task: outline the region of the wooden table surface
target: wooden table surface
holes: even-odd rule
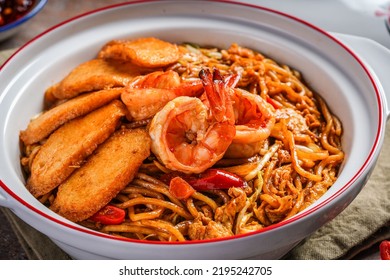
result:
[[[0,51],[12,48],[17,48],[24,44],[39,34],[51,27],[73,17],[92,10],[127,1],[121,0],[95,0],[91,1],[69,0],[49,0],[41,12],[34,17],[27,23],[22,26],[19,32],[9,39],[0,43]]]

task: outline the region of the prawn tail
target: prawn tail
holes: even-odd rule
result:
[[[209,69],[202,69],[199,74],[203,84],[206,96],[209,102],[211,111],[213,116],[218,122],[227,121],[231,124],[234,125],[235,122],[232,102],[230,98],[230,94],[231,88],[227,86],[219,70],[214,68],[214,73],[211,73]]]

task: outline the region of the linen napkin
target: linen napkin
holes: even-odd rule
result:
[[[363,189],[352,203],[338,216],[302,242],[286,255],[284,259],[306,260],[347,259],[353,258],[359,253],[373,246],[382,240],[390,239],[390,120],[385,131],[387,131],[382,150],[375,168],[369,180]],[[19,241],[23,247],[29,259],[66,260],[71,259],[68,255],[55,245],[50,239],[33,228],[21,220],[8,209],[4,208],[0,208],[8,219]],[[0,65],[15,51],[13,50],[0,51]]]

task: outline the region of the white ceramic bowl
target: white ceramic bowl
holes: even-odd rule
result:
[[[366,182],[374,166],[382,144],[386,119],[389,115],[389,108],[384,91],[390,92],[390,84],[385,78],[390,66],[382,66],[382,60],[390,58],[390,51],[371,41],[340,35],[334,36],[294,17],[264,8],[242,4],[213,1],[145,1],[118,5],[85,14],[58,26],[42,34],[20,49],[2,68],[0,74],[0,140],[0,205],[7,207],[23,220],[52,239],[57,245],[74,258],[83,259],[237,259],[249,258],[270,259],[280,258],[298,243],[341,212],[354,199]],[[204,241],[169,244],[138,241],[126,241],[89,230],[69,221],[54,213],[41,204],[26,190],[19,161],[18,135],[20,130],[26,127],[31,117],[41,111],[44,90],[67,74],[72,68],[94,56],[104,43],[115,38],[132,38],[151,36],[174,42],[189,42],[226,47],[234,42],[258,50],[280,62],[300,70],[311,87],[322,95],[331,109],[340,119],[344,127],[343,143],[346,159],[338,179],[329,191],[309,208],[286,221],[269,227],[259,232],[213,241]]]
[[[0,41],[6,40],[7,39],[12,36],[19,31],[22,26],[37,14],[40,12],[47,2],[47,0],[39,0],[35,1],[34,5],[30,10],[29,12],[28,12],[20,18],[15,21],[9,23],[0,27]]]

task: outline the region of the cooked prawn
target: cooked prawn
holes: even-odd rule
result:
[[[268,138],[275,123],[275,112],[273,107],[261,97],[259,95],[253,94],[242,89],[235,88],[234,93],[231,97],[233,102],[233,106],[235,115],[235,122],[236,134],[225,156],[230,158],[243,157],[249,157],[259,152],[262,146],[263,141]]]
[[[144,120],[152,117],[168,102],[179,96],[199,96],[203,91],[203,86],[200,79],[195,79],[182,81],[178,73],[173,71],[161,72],[163,71],[157,71],[144,76],[139,76],[133,80],[131,84],[127,86],[121,96],[122,100],[126,106],[131,116],[132,120]]]
[[[208,70],[201,70],[199,74],[202,80],[205,92],[208,102],[204,103],[199,98],[186,96],[178,97],[167,103],[162,110],[157,113],[151,121],[149,133],[152,139],[152,151],[167,168],[180,171],[186,173],[200,173],[213,165],[221,159],[235,136],[234,115],[232,104],[229,96],[232,90],[223,79],[218,70],[214,70],[214,75]]]

